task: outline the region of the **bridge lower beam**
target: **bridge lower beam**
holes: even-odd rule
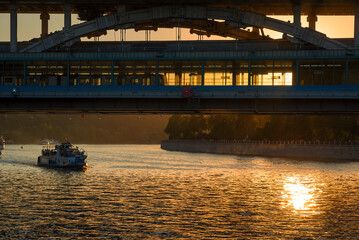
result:
[[[359,99],[261,99],[213,99],[203,98],[196,102],[186,98],[158,99],[159,98],[145,99],[119,98],[97,99],[81,98],[83,99],[55,99],[51,98],[45,99],[37,99],[13,98],[0,101],[0,113],[23,113],[27,112],[66,113],[100,113],[107,114],[111,113],[124,114],[129,114],[134,113],[139,114],[143,113],[156,114],[195,114],[199,113],[204,114],[300,114],[317,115],[321,114],[326,115],[357,115],[359,112]]]

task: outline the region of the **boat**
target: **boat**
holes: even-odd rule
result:
[[[82,149],[73,146],[70,142],[67,141],[55,146],[48,145],[42,148],[41,154],[38,158],[38,166],[43,166],[61,168],[86,168],[87,164],[86,160],[87,156],[86,152]]]
[[[0,155],[1,155],[3,150],[5,150],[5,140],[2,135],[0,138]]]

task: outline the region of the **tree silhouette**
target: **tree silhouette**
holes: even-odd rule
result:
[[[314,141],[318,140],[323,141],[335,141],[359,140],[359,122],[357,117],[349,116],[286,116],[238,115],[212,115],[208,116],[204,115],[175,115],[170,118],[167,126],[165,132],[169,135],[169,139],[190,139],[237,140],[247,139],[258,140],[299,140]]]

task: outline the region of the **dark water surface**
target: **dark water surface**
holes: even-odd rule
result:
[[[23,150],[19,145],[9,145],[0,159],[0,239],[183,239],[359,239],[359,163],[348,162],[342,163],[305,162],[274,159],[184,153],[162,151],[158,145],[81,145],[89,154],[88,162],[92,168],[82,171],[73,171],[43,168],[34,165],[42,146],[32,145],[25,145]]]

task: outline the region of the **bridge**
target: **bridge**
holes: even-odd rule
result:
[[[304,1],[256,1],[224,2],[220,5],[210,1],[200,3],[192,0],[176,3],[169,1],[124,1],[120,2],[108,0],[100,6],[94,1],[49,1],[40,3],[32,0],[14,2],[0,0],[0,12],[10,14],[10,41],[0,43],[0,113],[27,112],[146,113],[196,113],[293,114],[358,114],[359,107],[359,9],[354,1],[310,0]],[[333,39],[316,30],[317,15],[354,15],[355,22],[354,39]],[[17,17],[19,13],[38,13],[41,20],[41,34],[38,38],[22,42],[17,42]],[[176,41],[126,41],[122,38],[127,29],[149,33],[160,28],[176,28]],[[216,35],[229,38],[233,40],[186,41],[180,40],[180,31],[184,27],[200,37]],[[84,37],[93,38],[105,34],[109,30],[121,31],[122,41],[104,42],[93,42],[83,41]],[[48,22],[51,14],[64,14],[64,28],[48,34]],[[264,33],[268,29],[282,33],[282,39],[272,39]],[[280,21],[272,15],[293,15],[293,22]],[[71,25],[71,14],[77,14],[82,23]],[[307,15],[309,27],[302,27],[301,15]]]

